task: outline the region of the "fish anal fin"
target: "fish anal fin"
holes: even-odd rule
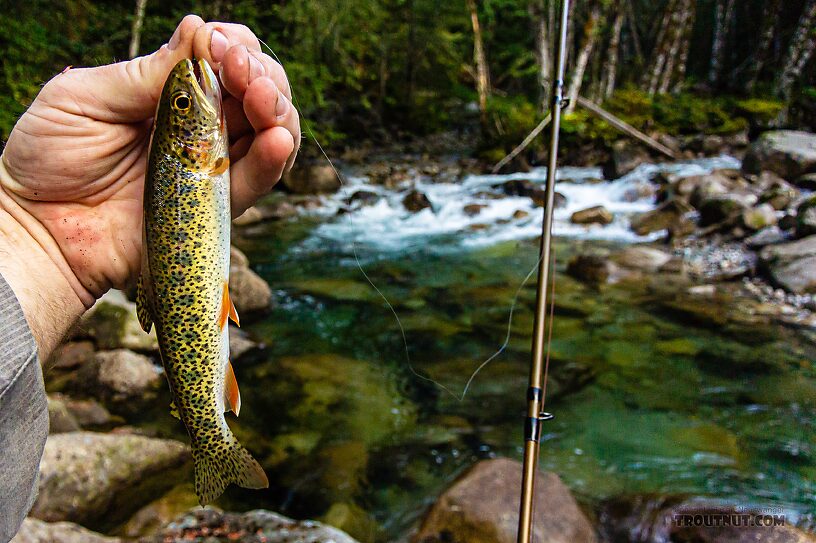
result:
[[[229,410],[233,411],[237,417],[239,415],[241,404],[240,394],[237,382],[232,365],[228,360],[225,370],[224,393],[225,406],[229,406]]]
[[[240,327],[240,319],[237,313],[237,311],[232,300],[228,294],[229,302],[229,317],[236,325]]]
[[[136,299],[137,317],[142,329],[147,333],[151,331],[153,324],[153,319],[149,307],[144,282],[144,275],[141,275],[137,281],[137,301]]]

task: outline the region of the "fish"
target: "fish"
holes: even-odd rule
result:
[[[230,227],[230,193],[229,144],[219,82],[205,59],[183,59],[175,65],[166,80],[157,107],[150,139],[144,191],[143,216],[143,243],[141,272],[137,285],[137,314],[141,326],[147,333],[155,326],[162,362],[172,395],[171,414],[181,420],[190,437],[195,476],[195,491],[202,506],[215,500],[230,483],[252,489],[266,488],[269,484],[263,468],[238,441],[226,422],[225,411],[231,409],[237,416],[241,406],[240,393],[229,358],[229,320],[239,323],[239,318],[229,295]]]

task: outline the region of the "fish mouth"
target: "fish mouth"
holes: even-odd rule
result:
[[[205,97],[208,104],[220,118],[222,114],[221,103],[221,90],[216,76],[209,64],[205,59],[202,58],[197,60],[193,59],[191,68],[194,75],[194,79],[201,94]]]

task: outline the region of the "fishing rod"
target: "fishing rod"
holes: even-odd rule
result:
[[[569,0],[562,0],[560,24],[555,71],[552,81],[551,108],[552,119],[550,127],[549,156],[546,184],[546,199],[540,247],[540,256],[537,283],[536,309],[533,333],[531,368],[527,393],[527,412],[524,429],[525,439],[518,535],[517,543],[531,543],[533,528],[533,508],[542,423],[553,418],[551,414],[543,412],[546,389],[545,346],[545,328],[547,301],[547,286],[549,282],[553,213],[561,111],[569,102],[563,95],[565,71]]]

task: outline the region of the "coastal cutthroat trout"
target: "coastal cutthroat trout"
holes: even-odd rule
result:
[[[190,436],[195,473],[195,487],[200,503],[204,505],[219,497],[230,482],[248,488],[268,488],[268,480],[261,466],[237,440],[226,423],[224,412],[231,409],[237,416],[240,409],[240,394],[229,359],[228,319],[239,321],[228,292],[230,248],[230,189],[228,140],[219,84],[206,60],[192,61],[185,59],[176,65],[166,80],[156,112],[150,146],[144,196],[144,234],[142,271],[138,286],[137,311],[142,328],[148,332],[155,325],[162,360],[173,398],[171,413],[182,421]]]

